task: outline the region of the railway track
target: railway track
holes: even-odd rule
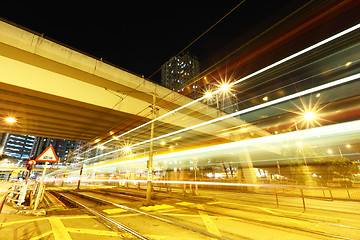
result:
[[[182,229],[182,235],[184,230],[193,232],[190,235],[196,234],[195,239],[206,239],[210,238],[215,239],[225,240],[226,238],[221,237],[205,231],[177,222],[167,219],[133,208],[123,205],[112,202],[101,198],[73,191],[69,191],[64,194],[56,191],[50,191],[51,195],[52,194],[65,204],[71,207],[79,207],[83,209],[90,214],[95,216],[99,218],[101,223],[107,226],[109,224],[113,226],[120,230],[128,233],[139,239],[149,239],[144,235],[152,235],[148,233],[141,233],[110,217],[106,216],[98,211],[94,209],[94,206],[87,206],[90,205],[82,202],[79,198],[84,200],[93,202],[99,205],[110,205],[125,210],[125,211],[134,213],[146,218],[150,219],[152,221],[159,221]],[[68,195],[74,195],[78,197],[77,199],[73,199],[75,198]],[[110,228],[113,229],[113,227]]]
[[[360,231],[360,227],[352,226],[336,223],[329,221],[322,221],[314,219],[307,219],[301,216],[293,216],[280,215],[274,211],[265,211],[249,206],[240,208],[232,206],[229,204],[206,204],[201,209],[197,207],[199,205],[195,203],[190,206],[175,206],[187,212],[183,215],[189,214],[189,216],[195,212],[201,212],[211,216],[217,216],[226,218],[234,224],[238,223],[242,223],[254,225],[269,229],[287,232],[290,231],[294,232],[298,235],[310,236],[314,239],[357,239],[336,233],[346,230],[355,231]],[[68,193],[76,196],[101,205],[110,205],[142,216],[146,218],[151,219],[175,226],[187,231],[191,231],[206,237],[210,237],[216,239],[255,239],[245,234],[230,232],[225,229],[221,228],[221,236],[216,235],[203,230],[195,223],[186,218],[177,217],[176,214],[158,213],[149,213],[109,200],[112,196],[114,199],[120,197],[129,200],[143,200],[142,197],[130,195],[130,199],[125,192],[119,194],[115,191],[106,194],[108,195],[107,199],[104,199],[105,192],[101,191],[93,191],[92,196],[86,193],[72,192]],[[311,224],[316,225],[324,225],[326,229],[332,228],[332,230],[322,230],[317,227],[315,228],[311,227]],[[260,219],[263,215],[272,216],[267,219]],[[181,201],[180,199],[172,199],[172,202]],[[288,221],[292,224],[287,224]],[[95,194],[98,196],[93,196]]]

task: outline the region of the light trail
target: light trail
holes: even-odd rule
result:
[[[328,83],[309,89],[287,96],[268,102],[267,102],[230,114],[211,120],[189,127],[185,128],[151,139],[131,145],[130,147],[134,147],[157,140],[177,134],[193,129],[205,126],[225,119],[243,114],[260,109],[287,101],[306,95],[326,89],[352,81],[360,78],[360,73],[347,77]],[[80,162],[79,163],[83,162],[88,161],[124,150],[125,148],[120,149],[116,150],[96,156]]]
[[[286,62],[299,56],[314,49],[332,41],[345,35],[359,28],[360,28],[360,24],[358,24],[341,32],[330,37],[311,46],[291,55],[268,66],[242,78],[230,84],[231,86],[241,82],[266,71],[281,64]]]
[[[168,153],[160,155],[155,155],[154,158],[155,161],[167,160],[169,159],[178,160],[189,159],[189,156],[197,155],[200,158],[202,154],[213,154],[218,151],[223,151],[227,152],[236,150],[240,150],[252,146],[260,146],[265,144],[272,145],[278,145],[284,141],[291,141],[295,142],[300,139],[304,140],[308,138],[319,138],[320,135],[323,142],[325,139],[329,139],[329,137],[338,134],[345,135],[360,131],[360,120],[356,121],[331,125],[317,128],[309,129],[281,134],[268,136],[260,138],[257,138],[211,146],[200,148],[187,150],[178,152]],[[109,163],[103,163],[96,165],[87,167],[85,170],[93,170],[101,168],[107,168],[117,166],[124,164],[137,164],[141,163],[146,162],[147,158],[143,156],[143,158],[134,159],[126,161],[117,162]],[[176,159],[180,157],[181,159]]]
[[[331,138],[331,137],[336,135],[341,136],[353,136],[347,139],[347,146],[354,142],[354,133],[360,132],[360,120],[355,121],[330,125],[316,128],[308,129],[263,137],[228,143],[187,150],[176,152],[166,153],[154,156],[154,161],[165,161],[171,159],[181,161],[195,155],[199,158],[204,157],[203,154],[213,154],[220,151],[229,153],[235,151],[235,150],[240,151],[245,148],[253,146],[258,146],[262,148],[269,146],[278,146],[286,142],[292,142],[295,144],[298,140],[307,141],[307,139],[320,139],[321,136],[321,142],[329,145],[333,144]],[[120,166],[124,164],[129,165],[144,164],[149,159],[146,157],[141,157],[135,159],[112,162],[102,162],[85,168],[84,171],[88,171],[105,168]],[[341,156],[355,156],[359,153],[354,153],[352,154],[341,154]],[[252,162],[262,162],[269,161],[269,159],[265,160],[257,160],[253,159]],[[324,158],[327,156],[311,156],[307,158]],[[282,159],[270,159],[270,161],[284,160],[288,160],[292,158]],[[48,174],[48,176],[55,174],[62,170],[58,170]],[[338,156],[336,153],[331,156]],[[74,170],[70,172],[75,172],[79,170]],[[133,181],[139,181],[138,179]]]
[[[339,38],[360,28],[360,24],[358,24],[345,30],[330,37],[311,46],[289,56],[272,64],[257,71],[244,77],[229,84],[229,87],[244,81],[250,78],[260,74],[270,69],[280,65],[303,54],[332,41]],[[197,102],[199,102],[205,99],[210,96],[203,96],[178,108],[162,115],[128,131],[115,137],[117,139],[148,125],[152,123],[177,112]],[[111,139],[99,145],[98,145],[83,152],[76,156],[80,156],[98,147],[110,142],[115,139]],[[110,154],[116,152],[125,150],[123,148],[108,153],[84,160],[79,163]],[[219,89],[208,94],[212,95],[217,94],[223,90]],[[214,122],[224,120],[220,118],[210,120]],[[150,139],[141,143],[142,144],[149,142],[157,139]],[[140,144],[136,144],[130,147],[141,145]],[[194,129],[190,127],[186,130]],[[271,101],[273,102],[277,100]],[[174,134],[168,135],[170,136]],[[161,137],[165,137],[165,135]]]
[[[316,187],[312,186],[294,185],[290,185],[268,184],[263,184],[241,183],[235,183],[217,182],[213,182],[191,181],[184,181],[162,180],[152,180],[153,185],[154,184],[166,184],[193,185],[216,186],[236,186],[241,187],[245,186],[250,187],[254,187],[277,188],[296,188],[319,189],[329,189],[326,187]],[[140,183],[147,183],[147,180],[141,180],[121,179],[81,179],[81,182],[120,182],[125,183],[127,182],[135,184]],[[51,182],[56,181],[54,182],[64,181],[64,179],[54,179],[50,178],[45,180],[47,182]],[[73,178],[72,178],[70,182],[76,182],[80,179],[77,177]]]

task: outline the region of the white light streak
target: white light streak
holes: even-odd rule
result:
[[[241,82],[266,71],[279,65],[297,57],[303,54],[323,45],[332,41],[349,33],[359,28],[360,28],[360,24],[358,24],[341,32],[330,37],[311,46],[291,55],[268,66],[242,78],[230,84],[231,86]]]
[[[287,101],[309,94],[323,90],[329,88],[345,83],[355,80],[360,78],[360,73],[347,77],[328,83],[309,89],[293,94],[268,102],[267,102],[239,111],[214,119],[195,125],[185,128],[151,139],[129,146],[133,148],[133,147],[147,143],[151,141],[154,141],[187,131],[193,129],[205,126],[209,124],[213,123],[233,117],[239,115],[243,114],[273,105]],[[107,155],[123,150],[124,149],[119,149],[110,152],[95,156],[86,160],[88,161]]]
[[[222,144],[194,149],[187,150],[176,152],[169,153],[161,155],[155,155],[153,160],[160,161],[164,161],[165,165],[167,159],[182,160],[178,158],[187,159],[192,156],[196,156],[199,157],[204,154],[213,154],[220,151],[223,152],[229,152],[235,150],[241,150],[241,149],[253,146],[274,145],[272,146],[278,145],[284,141],[296,141],[299,139],[303,139],[304,142],[306,139],[317,138],[321,135],[323,139],[327,139],[330,136],[336,134],[345,135],[360,131],[360,120],[356,121],[331,125],[317,128],[307,129],[299,131],[290,132],[282,134],[250,139],[241,141]],[[105,168],[112,167],[117,165],[126,164],[133,164],[145,162],[147,161],[147,158],[140,158],[127,161],[117,162],[112,163],[108,164],[99,164],[85,169],[88,170],[92,170],[100,168]],[[296,146],[301,147],[302,145],[299,141]]]
[[[257,75],[288,61],[297,57],[314,49],[332,41],[345,35],[360,28],[360,24],[358,24],[345,30],[330,37],[311,46],[289,56],[272,64],[229,84],[228,87],[235,85]],[[220,87],[219,89],[199,98],[165,114],[145,123],[126,132],[115,137],[118,139],[128,134],[148,125],[165,117],[175,113],[197,102],[199,102],[206,98],[214,94],[216,94],[222,91]],[[244,113],[248,109],[244,109],[246,110],[236,112],[232,114],[222,117],[203,123],[187,128],[168,134],[161,136],[162,139],[165,136],[169,136],[202,126],[225,119],[230,117],[239,115]],[[285,99],[285,97],[250,108],[249,109],[253,109],[246,112],[252,111],[268,106],[275,104],[280,103],[279,100]],[[113,153],[124,149],[119,149],[117,150],[87,159],[90,160]],[[151,141],[151,139],[137,144],[132,145],[131,147],[137,146]],[[96,148],[97,147],[92,148],[78,155],[81,155]],[[101,144],[103,145],[114,140],[115,139],[111,139]],[[300,92],[302,93],[318,88],[316,87],[311,89]],[[358,74],[343,79],[347,79],[356,76],[359,78]],[[160,137],[152,139],[152,140],[156,140],[160,138]],[[294,96],[297,94],[294,94],[287,97]],[[293,97],[287,100],[295,98]],[[315,92],[313,91],[308,93]],[[349,80],[351,81],[355,79]]]
[[[275,184],[277,185],[269,184],[261,184],[241,183],[237,183],[215,182],[211,182],[189,181],[182,181],[160,180],[153,180],[152,183],[155,184],[159,183],[164,184],[166,183],[186,185],[188,184],[199,185],[221,186],[242,186],[255,187],[276,188],[299,188],[320,189],[327,189],[329,188],[321,187],[306,186],[288,185],[281,185]],[[121,182],[125,183],[126,182],[130,182],[135,184],[140,183],[147,183],[147,180],[142,180],[120,179],[82,179],[81,182]],[[51,181],[62,181],[65,179],[60,179],[50,178],[45,180],[46,182]],[[75,177],[70,180],[67,181],[69,182],[74,182],[79,180],[79,177]]]

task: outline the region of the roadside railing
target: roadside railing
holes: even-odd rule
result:
[[[0,215],[1,213],[6,200],[9,193],[9,191],[7,192],[1,197],[0,202]]]

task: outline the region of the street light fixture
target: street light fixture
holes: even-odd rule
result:
[[[212,95],[213,93],[209,91],[208,91],[206,92],[205,93],[205,98],[207,99],[211,99],[212,97]]]
[[[311,121],[315,118],[315,114],[312,112],[305,112],[304,115],[304,119],[307,121]]]
[[[225,83],[224,83],[220,85],[220,90],[223,92],[225,92],[229,90],[230,86],[229,84]]]
[[[5,120],[5,122],[12,124],[10,123],[16,123],[17,121],[18,120],[13,117],[6,117]]]
[[[131,153],[131,147],[129,146],[125,146],[124,148],[124,152],[129,153]]]

